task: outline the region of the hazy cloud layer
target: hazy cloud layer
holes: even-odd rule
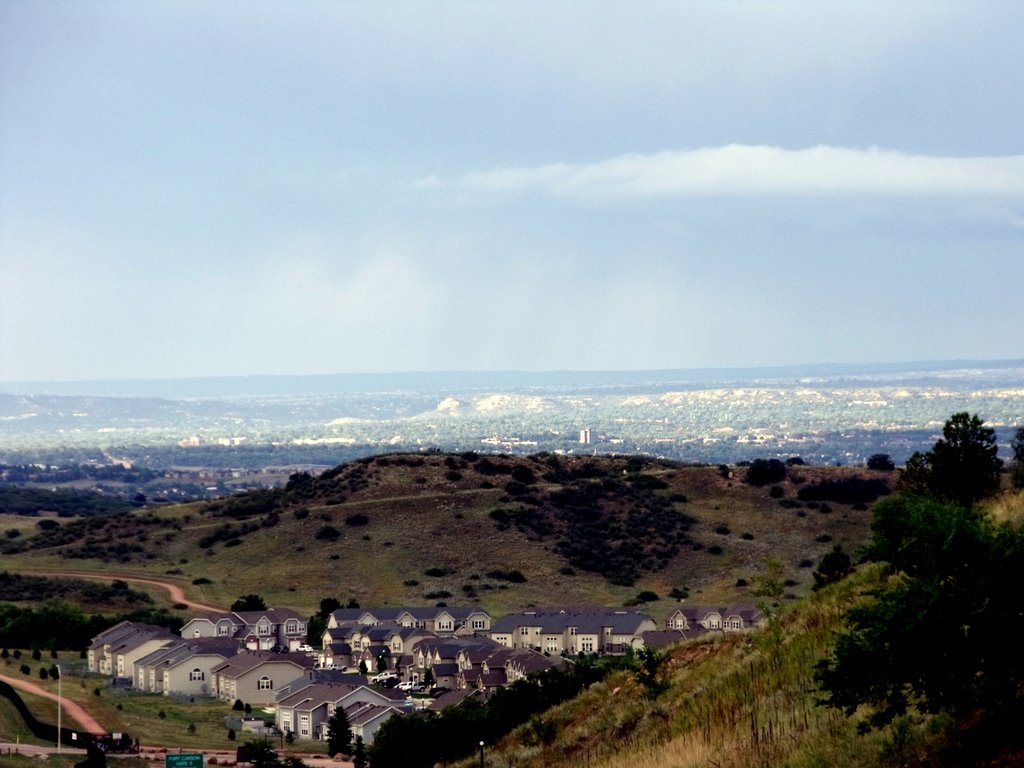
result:
[[[979,195],[1024,197],[1024,155],[997,157],[941,157],[914,155],[873,147],[866,150],[824,146],[793,150],[764,146],[730,145],[703,149],[625,155],[585,165],[559,163],[533,167],[502,167],[486,172],[465,174],[454,181],[456,187],[491,192],[534,190],[561,197],[646,197],[687,195],[780,195],[849,194],[895,195]],[[444,185],[435,178],[422,179],[417,185],[428,188]]]
[[[461,369],[678,368],[962,358],[1024,358],[1024,151],[1023,4],[998,0],[825,3],[815,0],[600,3],[494,2],[284,3],[79,0],[74,3],[0,2],[0,380]]]

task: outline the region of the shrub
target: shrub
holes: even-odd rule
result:
[[[431,567],[424,572],[426,576],[440,578],[448,575],[452,572],[444,568],[438,567]]]
[[[891,471],[895,469],[895,465],[889,455],[884,453],[877,453],[872,455],[867,459],[866,466],[868,469],[885,471]]]
[[[752,461],[747,470],[746,477],[746,482],[751,485],[760,486],[779,482],[785,479],[786,475],[786,465],[777,459],[757,459]]]
[[[825,480],[818,483],[801,488],[796,496],[802,501],[831,501],[844,504],[861,503],[870,503],[890,493],[889,485],[883,480],[875,478],[869,479],[856,476],[834,480]]]
[[[773,485],[769,491],[769,496],[774,499],[778,499],[782,498],[785,494],[784,490],[781,486],[777,485]]]
[[[332,541],[337,541],[341,536],[340,532],[332,526],[328,525],[322,527],[315,537],[317,540]]]
[[[511,476],[513,480],[526,485],[532,485],[535,481],[535,476],[533,471],[528,467],[520,465],[512,468]]]
[[[352,527],[359,527],[367,525],[370,522],[368,517],[363,514],[354,514],[346,517],[345,520],[345,524]]]

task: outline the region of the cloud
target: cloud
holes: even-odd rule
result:
[[[727,146],[643,154],[628,154],[588,164],[559,163],[529,167],[505,167],[462,175],[449,185],[457,189],[495,193],[523,191],[535,191],[561,198],[650,198],[680,196],[762,195],[852,195],[954,196],[977,195],[1024,197],[1024,155],[985,157],[947,157],[910,154],[873,147],[868,149],[822,146],[794,150],[777,147],[732,144]],[[424,179],[418,185],[437,187],[439,181],[431,176],[429,186]]]

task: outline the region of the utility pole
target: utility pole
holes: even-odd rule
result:
[[[60,754],[61,750],[62,730],[62,671],[59,664],[55,664],[58,673],[57,677],[58,683],[58,706],[57,729],[57,754]]]

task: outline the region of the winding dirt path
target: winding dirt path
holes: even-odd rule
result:
[[[60,697],[44,689],[37,684],[23,679],[0,674],[0,679],[8,683],[13,687],[51,700],[60,702],[62,713],[69,715],[81,726],[82,730],[94,734],[106,734],[106,729],[95,720],[81,705],[66,697]]]
[[[165,580],[154,577],[145,577],[116,574],[103,574],[87,571],[70,571],[38,570],[27,568],[19,567],[14,569],[8,568],[9,572],[27,575],[42,576],[54,578],[77,578],[108,582],[114,580],[119,580],[131,583],[152,585],[166,590],[174,603],[181,603],[193,609],[206,612],[221,612],[225,609],[191,600],[186,595],[181,585],[171,580]]]

